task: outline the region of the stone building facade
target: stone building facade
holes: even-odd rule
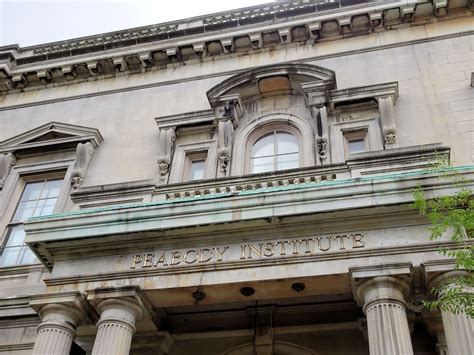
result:
[[[5,354],[319,354],[371,354],[466,355],[474,352],[473,320],[463,316],[424,310],[420,301],[430,298],[431,287],[449,284],[450,277],[463,274],[438,249],[455,247],[448,237],[430,242],[427,221],[409,208],[413,188],[421,185],[431,197],[455,191],[453,184],[425,168],[438,156],[450,157],[469,186],[474,186],[473,2],[469,0],[358,1],[354,0],[296,0],[279,2],[163,24],[25,48],[6,46],[0,48],[0,236],[2,243],[0,263],[0,353]]]

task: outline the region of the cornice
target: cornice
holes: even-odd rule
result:
[[[261,188],[256,190],[224,193],[207,196],[192,197],[132,205],[78,211],[38,218],[29,219],[25,224],[26,242],[49,268],[55,263],[48,249],[51,244],[60,243],[68,243],[74,240],[85,238],[94,238],[106,235],[121,236],[146,231],[171,230],[199,225],[239,222],[261,219],[276,218],[323,212],[352,210],[410,203],[413,199],[412,190],[421,185],[430,197],[452,193],[455,189],[451,182],[440,179],[438,173],[422,171],[388,175],[356,178],[288,186]],[[456,168],[470,186],[474,183],[473,166]]]
[[[471,14],[471,0],[466,7],[459,2],[431,0],[377,1],[340,0],[336,2],[324,0],[297,0],[268,4],[196,18],[71,40],[24,48],[10,46],[0,47],[0,94],[11,93],[43,88],[49,85],[67,85],[83,81],[142,73],[153,70],[158,70],[169,65],[191,61],[199,61],[229,54],[256,51],[277,46],[284,46],[294,43],[304,43],[316,46],[318,42],[343,39],[408,26],[440,21]]]

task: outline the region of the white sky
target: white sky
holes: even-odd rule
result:
[[[271,2],[273,0],[0,0],[0,45],[18,44],[22,47],[107,32],[187,18],[222,11]]]

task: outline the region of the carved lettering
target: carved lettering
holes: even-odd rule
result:
[[[133,256],[132,263],[131,267],[129,268],[134,269],[136,266],[136,264],[142,263],[143,259],[142,255],[136,254],[138,255]]]
[[[338,240],[339,238],[340,244],[339,250],[344,250],[346,249],[344,243],[344,238],[348,239],[350,238],[346,235],[341,235],[337,236],[333,236],[334,240]]]
[[[222,261],[222,257],[223,255],[229,248],[227,245],[221,253],[220,249],[217,247],[215,247],[214,250],[216,251],[217,255],[218,256],[217,261]]]
[[[154,254],[146,254],[144,260],[143,258],[143,263],[142,267],[144,268],[148,267],[152,267],[152,265]]]
[[[285,244],[289,244],[289,241],[279,241],[275,243],[277,244],[275,245],[281,245],[280,254],[281,255],[286,255],[285,246]]]
[[[185,253],[183,258],[185,263],[188,264],[192,264],[198,260],[199,256],[198,252],[196,250],[190,249],[192,250],[189,250]],[[188,259],[189,254],[194,256],[190,259]]]
[[[324,240],[325,238],[328,242],[328,243],[327,247],[323,247],[322,244],[324,244],[320,241],[323,239],[323,237],[320,237],[316,238],[318,241],[318,246],[319,250],[323,251],[327,251],[331,249],[331,238],[329,237],[325,237]]]
[[[263,245],[261,242],[259,245],[259,249],[257,249],[257,247],[255,245],[251,244],[248,245],[249,249],[248,250],[248,259],[252,259],[252,251],[257,255],[255,256],[261,257],[262,255],[262,249]]]
[[[361,248],[365,247],[365,244],[363,239],[363,235],[359,233],[355,234],[353,234],[351,235],[353,240],[353,248]]]
[[[200,250],[200,256],[199,263],[205,263],[210,261],[213,257],[213,251],[209,249],[205,248]],[[207,256],[204,255],[207,253]]]
[[[166,258],[165,253],[162,253],[159,258],[153,266],[156,267],[160,264],[163,264],[163,266],[168,266],[168,264]]]
[[[270,242],[265,244],[264,252],[264,256],[268,257],[272,257],[275,253],[274,247],[274,243],[273,243]]]
[[[282,257],[288,257],[292,255],[309,256],[316,255],[320,252],[335,252],[352,249],[365,248],[364,234],[358,233],[352,234],[346,234],[327,236],[321,236],[298,239],[258,242],[245,244],[225,246],[215,246],[207,248],[195,249],[188,249],[161,251],[153,253],[137,254],[131,256],[131,262],[130,269],[142,268],[171,267],[179,266],[183,267],[197,263],[224,262],[224,253],[226,256],[227,261],[232,261],[232,258],[243,261],[250,259]],[[291,247],[291,251],[285,247]]]
[[[175,251],[171,253],[172,256],[170,265],[176,265],[180,264],[182,260],[181,259],[181,253],[179,251]]]

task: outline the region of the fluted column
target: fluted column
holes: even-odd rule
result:
[[[37,327],[37,336],[32,354],[35,355],[69,355],[72,343],[76,336],[76,327],[82,323],[89,322],[95,322],[97,315],[87,302],[81,293],[73,291],[73,292],[52,293],[33,296],[30,300],[29,304],[38,314],[42,320],[41,324]]]
[[[465,354],[474,354],[474,319],[468,317],[462,313],[456,314],[442,310],[441,312],[446,340],[449,352],[450,355]],[[442,274],[431,281],[430,286],[435,287],[441,290],[448,289],[453,282],[455,278],[462,277],[469,277],[468,273],[464,271],[450,271]],[[466,290],[466,292],[472,292],[472,290]]]
[[[96,307],[100,315],[100,319],[97,325],[98,330],[91,355],[128,355],[130,350],[133,335],[135,332],[135,321],[143,316],[143,309],[132,299],[109,298],[101,300]]]
[[[408,283],[402,279],[390,276],[379,276],[364,281],[357,289],[357,294],[364,304],[363,309],[367,319],[368,332],[370,355],[408,355],[413,354],[413,350],[411,340],[406,312],[405,295],[409,288]]]
[[[72,343],[76,336],[76,327],[78,322],[82,315],[78,310],[62,304],[49,304],[43,306],[40,310],[43,320],[36,330],[38,334],[35,343],[32,355],[67,355],[69,354]]]

